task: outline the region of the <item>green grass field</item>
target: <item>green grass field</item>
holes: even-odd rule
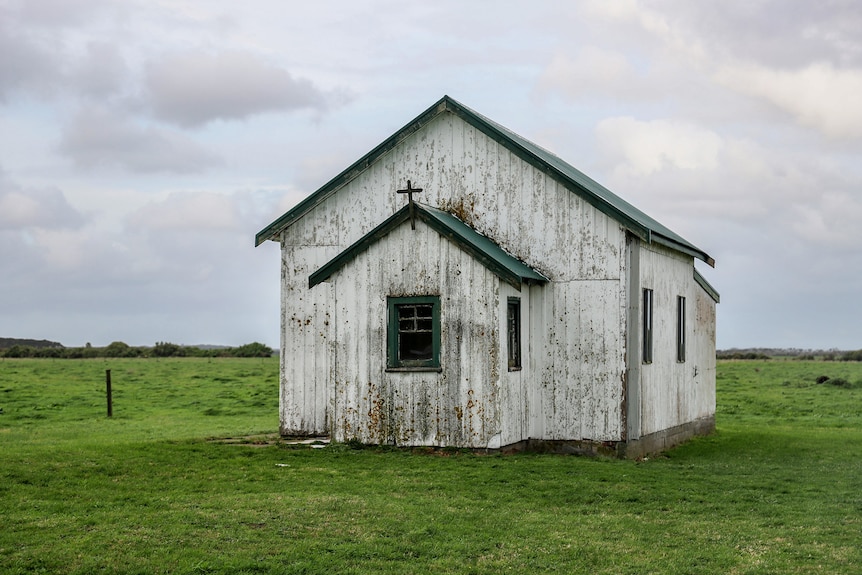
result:
[[[718,362],[718,433],[641,462],[550,455],[482,456],[460,452],[424,453],[392,449],[354,449],[340,444],[321,449],[257,443],[254,438],[277,431],[277,359],[4,360],[0,369],[0,573],[359,573],[789,574],[862,572],[862,364],[790,361]],[[106,418],[104,369],[113,371],[114,417]],[[214,441],[227,438],[252,437],[247,443]]]

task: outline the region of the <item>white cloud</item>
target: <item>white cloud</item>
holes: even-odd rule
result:
[[[645,122],[629,117],[603,119],[598,125],[596,130],[599,145],[604,149],[606,153],[622,159],[617,169],[622,170],[633,176],[646,176],[668,168],[687,170],[715,170],[718,165],[718,158],[723,146],[722,139],[716,133],[684,122],[657,120]]]
[[[138,173],[166,172],[175,173],[190,173],[199,172],[221,163],[220,159],[183,133],[159,127],[143,126],[111,110],[86,107],[79,111],[65,129],[58,149],[74,161],[76,165],[86,168],[102,167],[119,168]]]
[[[593,46],[587,46],[578,51],[574,57],[570,57],[564,53],[557,53],[542,74],[538,82],[537,90],[541,92],[559,90],[568,96],[574,98],[582,95],[599,93],[621,89],[632,81],[635,71],[624,54],[606,50]]]
[[[235,120],[270,111],[309,108],[321,109],[326,106],[325,95],[308,80],[295,78],[285,69],[268,63],[247,52],[227,51],[215,54],[203,52],[189,52],[160,57],[149,64],[146,74],[146,85],[155,115],[159,118],[186,127],[199,126],[216,119]]]
[[[803,68],[792,70],[777,70],[754,64],[726,65],[719,69],[715,75],[716,81],[728,88],[765,100],[795,118],[800,124],[817,130],[831,137],[842,138],[862,138],[862,69],[840,69],[827,62],[810,64]]]
[[[817,200],[804,204],[797,204],[792,207],[794,218],[791,223],[791,230],[803,243],[829,250],[836,250],[840,253],[858,253],[862,242],[862,229],[859,224],[862,219],[862,199],[846,190],[836,189],[828,189],[813,199]]]
[[[129,225],[134,228],[142,228],[161,231],[170,230],[201,231],[238,231],[240,220],[238,206],[233,198],[225,195],[207,192],[176,192],[169,195],[165,200],[148,204],[129,217]]]
[[[0,174],[0,230],[22,230],[57,228],[79,228],[84,222],[86,217],[70,205],[61,191],[54,188],[24,188],[7,181]]]

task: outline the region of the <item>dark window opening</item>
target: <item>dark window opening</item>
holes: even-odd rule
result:
[[[642,359],[643,363],[652,363],[653,359],[653,289],[643,289],[643,303],[642,307],[643,317],[643,333],[642,342],[643,346]]]
[[[415,304],[395,305],[398,313],[398,361],[429,360],[433,358],[433,305]]]
[[[417,296],[413,297],[388,297],[388,353],[387,367],[391,369],[439,369],[440,342],[441,338],[440,319],[440,300],[438,296]]]
[[[507,336],[508,358],[508,367],[510,371],[521,369],[521,316],[520,299],[516,298],[509,298],[507,308]]]
[[[677,300],[678,304],[677,309],[677,362],[685,362],[686,358],[686,298],[682,296],[678,296]]]

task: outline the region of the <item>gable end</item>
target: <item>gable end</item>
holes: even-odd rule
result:
[[[493,241],[477,232],[451,214],[414,202],[414,216],[423,222],[473,257],[501,279],[520,291],[522,283],[546,283],[548,278],[507,253]],[[410,216],[409,205],[406,205],[338,255],[309,276],[309,289],[326,280],[372,245],[409,220]]]
[[[255,237],[255,246],[274,238],[286,228],[309,212],[405,139],[421,129],[441,113],[449,112],[454,114],[536,168],[552,176],[601,212],[618,221],[632,233],[647,243],[656,242],[699,259],[714,267],[716,262],[712,257],[555,155],[463,105],[448,96],[444,97],[349,167],[261,231]]]

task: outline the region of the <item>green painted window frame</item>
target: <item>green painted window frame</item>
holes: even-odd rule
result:
[[[440,371],[441,326],[440,317],[440,296],[430,296],[391,297],[387,298],[388,319],[387,342],[387,371]],[[429,358],[415,359],[402,358],[401,349],[402,335],[406,333],[412,333],[409,327],[403,326],[398,313],[405,308],[431,306],[431,354]],[[423,316],[417,320],[427,319],[427,316]],[[409,323],[411,318],[403,318]],[[414,324],[413,329],[419,329]]]

